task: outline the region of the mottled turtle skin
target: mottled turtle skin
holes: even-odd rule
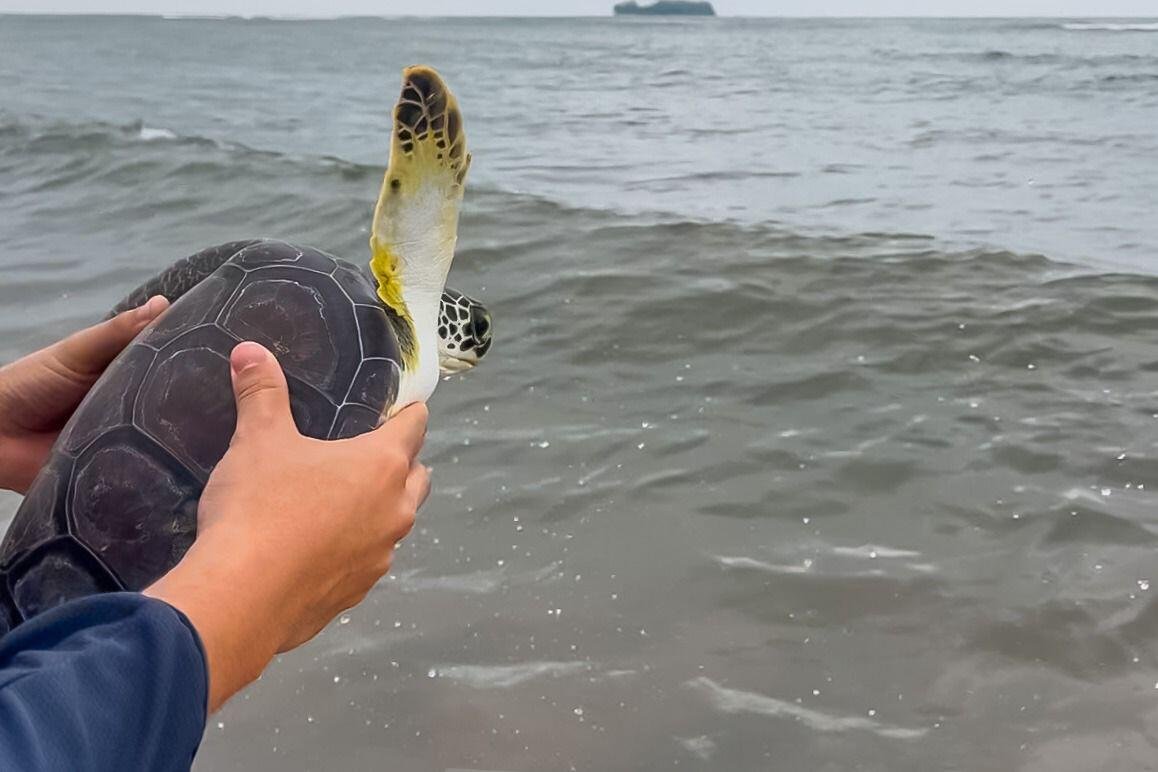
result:
[[[210,473],[228,446],[237,419],[227,363],[232,349],[241,340],[257,340],[275,353],[287,376],[294,419],[302,434],[325,439],[352,437],[375,427],[398,393],[401,358],[394,330],[370,280],[353,265],[316,250],[274,241],[255,241],[221,245],[180,262],[166,274],[220,265],[185,294],[113,362],[63,430],[46,465],[29,490],[0,547],[0,634],[29,618],[66,601],[99,592],[143,589],[175,565],[195,539],[197,502]]]

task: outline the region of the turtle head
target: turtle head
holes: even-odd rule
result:
[[[461,373],[474,367],[489,350],[492,342],[493,324],[489,312],[479,301],[449,287],[443,292],[438,322],[439,348],[439,367],[442,375]]]
[[[403,71],[401,92],[393,112],[390,159],[374,214],[370,240],[371,254],[370,268],[378,283],[378,295],[391,317],[400,344],[403,370],[397,405],[428,399],[438,381],[439,344],[437,331],[441,297],[454,254],[460,208],[470,160],[458,102],[437,72],[426,66],[412,66]]]

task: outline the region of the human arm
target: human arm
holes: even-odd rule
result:
[[[425,430],[425,406],[404,409],[383,427],[354,439],[326,442],[301,437],[292,421],[285,378],[271,354],[255,344],[241,344],[231,359],[239,422],[229,451],[215,470],[200,502],[198,539],[179,564],[143,594],[119,593],[81,599],[41,614],[0,639],[0,769],[123,769],[186,768],[198,744],[206,715],[259,675],[276,652],[291,649],[312,637],[339,612],[357,603],[389,568],[394,546],[409,530],[429,487],[428,471],[415,461]],[[147,750],[160,747],[160,757],[148,757]],[[109,619],[109,603],[121,609]],[[137,759],[155,760],[134,768]]]
[[[108,593],[73,601],[41,614],[0,638],[0,769],[33,772],[40,770],[104,771],[109,770],[188,770],[201,738],[206,716],[207,682],[203,656],[194,630],[180,613],[164,603],[133,593]]]
[[[389,569],[395,545],[410,531],[416,512],[429,491],[429,471],[415,460],[424,438],[427,412],[423,404],[407,407],[375,431],[348,440],[322,441],[301,436],[292,421],[285,377],[272,355],[257,344],[245,343],[233,349],[231,370],[238,411],[237,428],[230,448],[212,474],[199,504],[197,541],[174,569],[144,592],[184,612],[199,633],[205,649],[209,675],[211,712],[259,675],[276,653],[294,648],[313,637],[340,612],[357,604]]]

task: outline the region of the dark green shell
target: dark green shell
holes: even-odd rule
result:
[[[353,265],[316,250],[273,241],[248,241],[215,247],[183,260],[141,290],[150,294],[162,289],[156,282],[195,283],[154,326],[148,329],[114,361],[65,427],[43,471],[33,484],[0,546],[0,633],[41,612],[73,598],[104,591],[143,589],[174,566],[195,539],[197,503],[209,474],[227,448],[236,420],[228,363],[230,351],[241,340],[254,340],[273,350],[288,377],[293,417],[302,434],[325,439],[350,437],[373,429],[397,395],[400,372],[398,342],[369,279]],[[144,300],[129,296],[127,306]]]

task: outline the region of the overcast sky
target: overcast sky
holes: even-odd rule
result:
[[[614,0],[327,0],[324,4],[313,0],[0,0],[0,12],[204,14],[323,16],[346,15],[408,15],[420,9],[420,15],[498,15],[535,16],[608,15]],[[1154,16],[1158,15],[1158,0],[715,0],[714,5],[720,15],[861,16],[894,15],[919,16]]]

